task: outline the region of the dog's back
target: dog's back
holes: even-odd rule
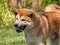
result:
[[[58,33],[60,29],[60,13],[54,12],[42,12],[44,13],[40,13],[40,16],[42,14],[43,17],[44,15],[47,19],[49,24],[49,28],[51,32],[52,30],[51,34],[53,32],[57,32]]]
[[[50,31],[53,31],[51,32],[50,33],[52,34],[53,32],[53,35],[52,37],[55,38],[59,37],[57,36],[60,35],[60,6],[59,6],[55,4],[50,4],[52,5],[48,5],[45,9],[45,12],[50,12],[46,14],[45,14],[48,18],[50,25]]]
[[[41,16],[45,16],[47,18],[49,26],[49,31],[48,32],[49,36],[53,43],[53,45],[58,45],[59,43],[60,38],[59,40],[60,32],[60,13],[54,12],[45,12],[41,14],[43,15]]]

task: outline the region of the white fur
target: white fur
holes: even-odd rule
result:
[[[33,36],[32,38],[29,33],[28,35],[25,31],[25,35],[26,41],[27,43],[34,42],[35,42],[39,45],[42,45],[43,37],[42,35],[38,37]]]

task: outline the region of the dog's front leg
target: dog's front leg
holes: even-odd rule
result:
[[[41,45],[47,45],[44,43],[40,43],[42,44],[38,44]]]
[[[27,44],[28,45],[46,45],[45,41],[41,38],[43,37],[31,37],[30,35],[26,34],[25,36]]]
[[[30,45],[47,45],[45,43],[41,43],[39,44],[35,42],[31,42],[27,44]]]

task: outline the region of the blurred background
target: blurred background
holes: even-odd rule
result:
[[[11,11],[12,6],[13,7],[20,8],[26,8],[31,9],[37,12],[44,11],[44,9],[47,5],[54,4],[60,5],[60,0],[0,0],[0,45],[26,45],[26,43],[25,38],[23,32],[22,33],[18,33],[13,30],[15,30],[13,25],[15,21],[14,15]],[[49,45],[49,44],[48,43],[48,45]]]

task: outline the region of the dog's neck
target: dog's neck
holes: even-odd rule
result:
[[[36,23],[36,27],[28,31],[25,31],[26,42],[27,41],[28,45],[46,45],[44,43],[46,41],[46,34],[48,33],[44,31],[47,30],[48,31],[48,24],[47,25],[45,25],[47,23],[47,20],[46,17],[44,17],[42,16],[42,18],[41,18],[41,16],[39,16],[37,17],[36,21],[39,21]],[[45,19],[45,20],[42,20],[42,18]],[[46,21],[45,20],[46,20]],[[43,24],[44,24],[44,25]],[[46,28],[46,29],[45,29]]]

